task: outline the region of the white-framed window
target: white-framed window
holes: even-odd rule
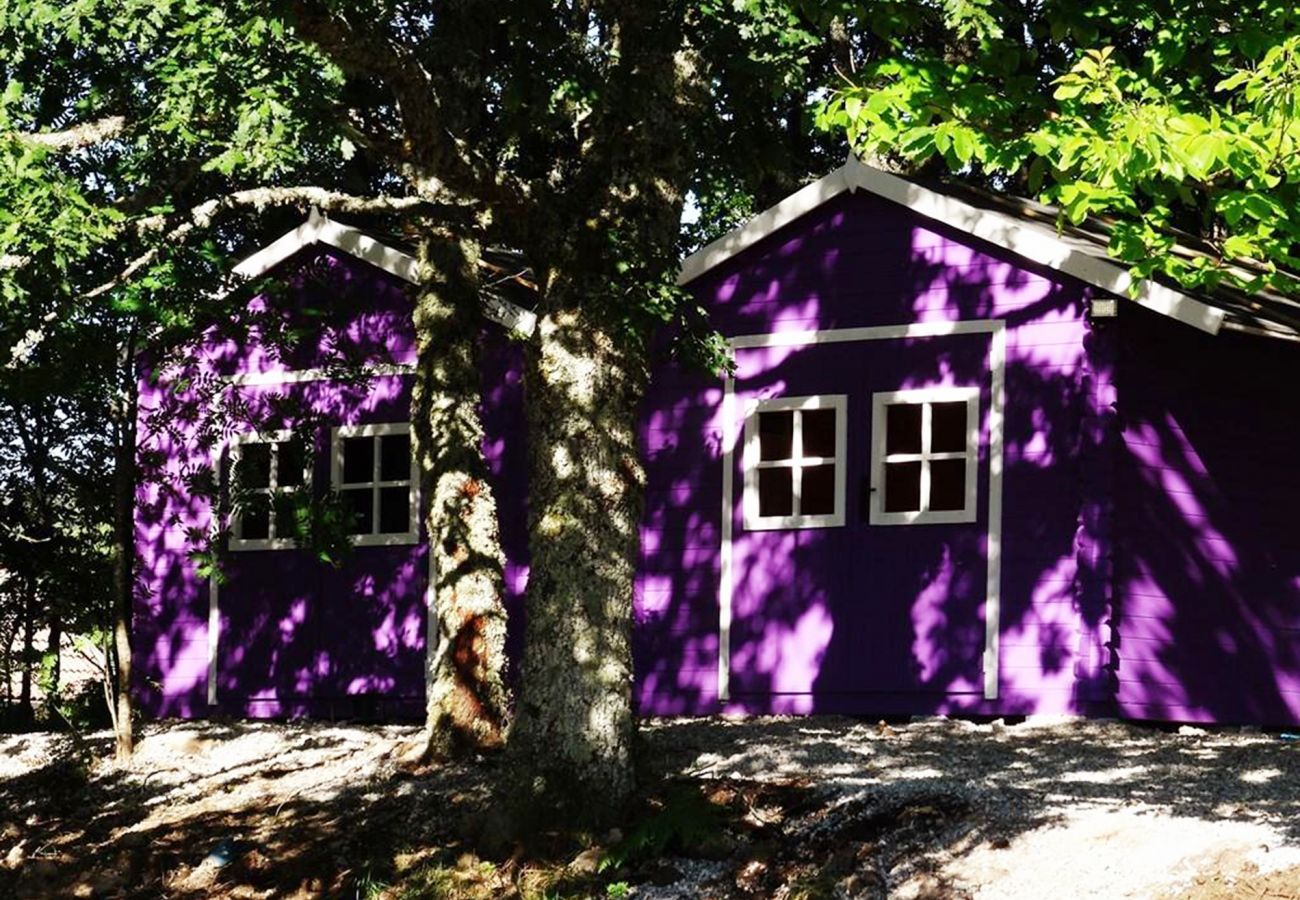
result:
[[[886,525],[959,523],[976,521],[979,432],[979,389],[975,387],[945,387],[874,393],[872,399],[872,426],[870,524]]]
[[[843,526],[845,517],[846,395],[824,395],[752,401],[746,406],[743,457],[744,482],[743,519],[746,530],[819,528]]]
[[[351,522],[351,536],[355,546],[375,546],[416,543],[419,538],[419,479],[408,422],[335,427],[332,431],[331,479],[333,488],[339,495]]]
[[[310,487],[311,475],[310,455],[302,438],[289,431],[235,435],[229,442],[230,479],[228,485],[231,500],[229,549],[235,551],[290,549],[294,547],[294,494]]]

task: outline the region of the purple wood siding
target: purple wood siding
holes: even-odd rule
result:
[[[216,706],[207,704],[209,588],[190,556],[212,523],[209,503],[188,490],[189,478],[210,468],[221,441],[259,424],[271,429],[309,426],[314,436],[314,486],[319,493],[330,484],[330,426],[409,421],[410,375],[388,374],[354,380],[248,385],[226,390],[241,403],[218,419],[218,434],[204,434],[201,427],[207,392],[217,377],[325,368],[344,362],[385,365],[413,363],[415,354],[407,285],[375,269],[329,250],[316,250],[285,264],[287,293],[253,300],[247,322],[207,334],[185,365],[141,381],[140,446],[143,475],[138,494],[136,528],[138,561],[135,620],[138,690],[143,708],[152,715],[338,715],[419,716],[423,709],[426,615],[427,549],[424,544],[355,548],[337,568],[321,564],[301,549],[241,551],[228,554],[227,582],[219,587],[220,626]],[[503,539],[510,559],[507,569],[508,604],[517,611],[527,577],[520,351],[499,333],[485,335],[484,398],[485,448],[501,499]],[[267,330],[300,329],[308,338],[289,351],[277,352],[262,339]]]
[[[1115,632],[1111,637],[1119,709],[1125,716],[1154,719],[1282,724],[1300,722],[1300,532],[1295,523],[1300,501],[1300,423],[1293,394],[1300,372],[1300,345],[1232,334],[1209,337],[1137,309],[1126,309],[1120,324],[1122,343],[1118,366],[1119,410],[1122,438],[1116,501],[1118,587]]]
[[[927,650],[925,622],[946,616],[937,571],[876,569],[895,581],[912,578],[910,604],[888,632],[863,633],[873,622],[825,595],[872,577],[850,565],[833,529],[737,534],[734,615],[752,614],[733,626],[732,647],[752,650],[744,660],[732,657],[732,710],[747,711],[1046,713],[1080,709],[1076,665],[1091,660],[1097,639],[1096,613],[1080,616],[1078,540],[1084,509],[1081,460],[1085,427],[1107,383],[1085,352],[1084,286],[1030,265],[878,198],[858,193],[832,201],[697,280],[692,286],[725,336],[974,319],[1001,319],[1007,326],[1000,698],[984,702],[970,658],[983,619],[968,609],[945,624],[940,646]],[[647,714],[717,712],[719,558],[722,454],[722,381],[665,367],[655,374],[643,424],[648,486],[636,607],[638,700]],[[869,342],[787,350],[751,367],[741,352],[737,398],[761,391],[765,379],[774,395],[831,392],[857,391],[871,364],[883,373],[877,381],[911,387],[946,382],[961,354],[933,339],[915,340],[910,355]],[[880,553],[910,530],[923,541],[925,526],[910,526],[881,537]],[[987,336],[969,342],[976,360],[987,360]],[[856,520],[857,486],[850,478],[847,515]],[[809,373],[782,382],[783,372],[826,373],[821,387]],[[736,468],[735,499],[739,506],[742,473]],[[987,487],[987,462],[981,464],[981,491]],[[970,374],[987,392],[987,375]],[[832,691],[833,683],[858,687]]]

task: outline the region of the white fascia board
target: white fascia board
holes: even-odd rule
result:
[[[753,219],[686,258],[683,262],[677,283],[688,282],[846,190],[861,189],[1031,260],[1119,296],[1130,296],[1137,304],[1215,335],[1222,327],[1226,313],[1186,294],[1144,279],[1132,293],[1133,279],[1125,266],[1081,251],[1050,227],[1017,219],[999,211],[982,209],[874,168],[851,156],[844,166],[799,191]]]
[[[851,187],[845,176],[848,167],[842,167],[807,185],[768,209],[687,257],[682,263],[676,283],[683,285],[728,259],[734,256],[803,215],[822,205]]]
[[[247,279],[260,277],[301,250],[316,243],[323,243],[372,265],[410,284],[421,284],[418,261],[410,255],[377,241],[357,228],[333,221],[313,208],[306,222],[242,261],[232,270],[235,275]],[[536,315],[527,309],[500,298],[484,298],[484,315],[490,320],[526,336],[532,334],[536,327]]]

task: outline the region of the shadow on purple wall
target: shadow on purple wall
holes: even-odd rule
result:
[[[356,366],[412,363],[414,346],[405,287],[392,278],[326,251],[305,256],[281,289],[268,290],[204,333],[197,351],[189,346],[152,365],[162,377],[142,380],[140,435],[141,484],[137,506],[137,584],[135,641],[142,707],[153,715],[193,715],[213,711],[246,714],[418,715],[422,708],[426,620],[423,603],[427,553],[423,545],[354,548],[333,566],[320,562],[309,550],[231,551],[219,545],[228,582],[219,587],[221,638],[217,667],[218,705],[207,706],[209,589],[192,555],[208,550],[217,460],[230,436],[245,432],[296,431],[313,450],[312,491],[320,498],[330,489],[329,432],[330,425],[408,421],[408,376],[361,377]],[[304,369],[330,369],[330,380],[229,386],[222,376]]]
[[[737,517],[736,598],[755,598],[745,618],[732,624],[732,710],[871,714],[949,712],[1016,714],[1080,709],[1075,667],[1093,644],[1107,612],[1104,593],[1079,581],[1080,556],[1099,536],[1080,522],[1096,518],[1097,488],[1080,486],[1087,458],[1098,450],[1085,438],[1100,384],[1109,383],[1109,360],[1085,350],[1084,287],[1006,260],[1008,256],[866,197],[832,204],[769,239],[696,284],[722,332],[732,335],[964,319],[1002,319],[1008,330],[1001,619],[1001,698],[990,704],[980,695],[979,655],[985,641],[982,610],[968,601],[974,587],[983,596],[983,556],[969,554],[970,526],[857,527],[862,515],[858,484],[865,474],[866,426],[854,450],[853,423],[869,413],[850,404],[848,528],[745,534]],[[698,713],[716,711],[718,513],[721,506],[721,383],[666,367],[657,374],[644,432],[650,475],[636,635],[640,702],[648,714]],[[953,384],[982,384],[981,416],[988,415],[987,335],[857,343],[794,350],[746,373],[743,351],[736,395],[794,395]],[[884,584],[896,599],[892,612],[863,617],[863,594]],[[843,539],[846,529],[875,544],[876,568],[853,564],[861,548]],[[979,523],[984,526],[988,446],[981,444]],[[758,551],[747,561],[739,547],[757,538]]]
[[[1119,408],[1123,447],[1119,471],[1117,560],[1121,595],[1114,644],[1119,706],[1126,715],[1141,718],[1289,724],[1300,720],[1300,531],[1295,522],[1300,499],[1300,421],[1293,392],[1300,372],[1300,349],[1285,343],[1232,335],[1208,337],[1135,310],[1124,319]]]

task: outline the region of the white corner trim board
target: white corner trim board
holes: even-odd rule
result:
[[[207,652],[207,702],[209,706],[217,704],[218,657],[220,634],[219,589],[217,577],[208,577],[208,605]]]
[[[260,277],[301,250],[317,243],[322,243],[370,264],[411,284],[421,284],[418,261],[410,255],[377,241],[357,228],[333,221],[313,207],[305,222],[267,246],[241,261],[232,272],[245,280]],[[536,328],[536,314],[501,298],[484,298],[483,304],[485,317],[509,329],[530,336]]]
[[[1135,282],[1123,263],[1096,257],[1072,245],[1047,224],[1023,220],[995,210],[983,209],[872,167],[851,156],[843,166],[798,191],[687,257],[682,263],[677,282],[684,285],[842,193],[860,189],[903,206],[919,214],[1006,249],[1023,258],[1049,267],[1118,296],[1127,296]],[[1222,327],[1226,313],[1189,295],[1143,279],[1131,296],[1137,304],[1215,335]]]
[[[990,402],[988,421],[987,572],[985,606],[985,642],[982,658],[984,699],[996,700],[999,692],[999,648],[1002,545],[1002,494],[1007,343],[1006,322],[983,319],[945,322],[748,335],[729,339],[729,353],[733,361],[737,350],[970,334],[989,334]],[[722,482],[719,575],[718,699],[724,704],[730,700],[731,632],[733,619],[735,486],[734,471],[740,440],[735,378],[726,375],[721,405],[722,457]]]
[[[340,377],[340,371],[324,368],[294,370],[290,369],[250,373],[239,373],[221,377],[222,381],[235,386],[272,386],[332,380]],[[361,366],[359,373],[369,378],[409,375],[415,371],[415,364],[380,364]]]

